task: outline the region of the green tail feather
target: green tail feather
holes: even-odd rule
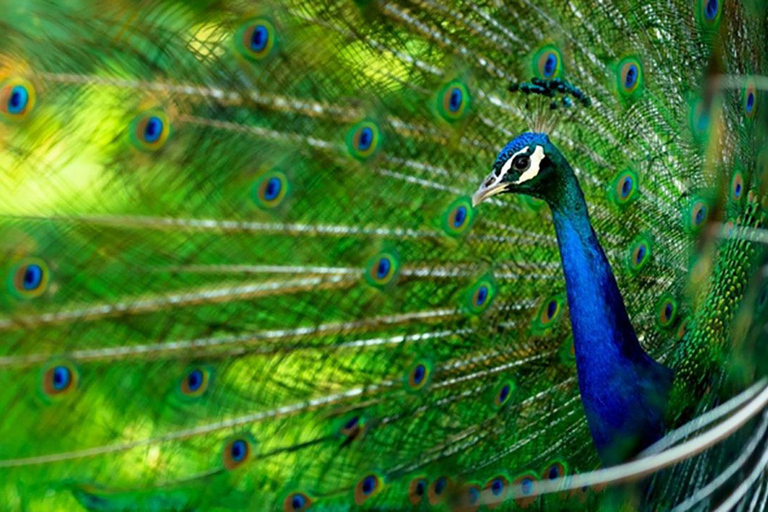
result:
[[[670,417],[675,427],[765,376],[761,333],[766,319],[764,270],[765,145],[765,7],[762,2],[510,2],[365,1],[207,2],[33,1],[3,8],[5,38],[0,45],[0,263],[7,286],[0,295],[0,497],[11,509],[170,510],[402,510],[411,507],[472,510],[501,486],[505,507],[530,505],[556,510],[610,503],[614,496],[600,487],[525,497],[538,484],[600,467],[581,406],[562,271],[549,210],[533,199],[503,197],[473,209],[470,197],[504,143],[520,133],[544,126],[573,165],[642,346],[678,374]],[[688,500],[736,459],[745,436],[713,454],[692,458],[659,475],[649,493],[666,507]],[[535,77],[565,79],[587,93],[592,106],[550,109],[549,100],[507,92],[508,85]],[[715,496],[745,480],[743,467]],[[714,75],[724,77],[720,89],[706,89]]]

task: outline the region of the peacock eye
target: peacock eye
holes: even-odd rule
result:
[[[514,168],[520,171],[524,171],[529,167],[530,163],[530,158],[526,155],[521,155],[516,157],[513,163]]]

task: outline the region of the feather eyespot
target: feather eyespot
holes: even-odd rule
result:
[[[698,0],[699,8],[699,18],[707,28],[718,23],[721,16],[721,0]]]
[[[47,264],[42,260],[38,258],[27,258],[20,261],[12,267],[8,281],[9,286],[13,294],[22,299],[28,299],[38,297],[45,293],[47,290],[50,278],[50,273]]]
[[[409,389],[414,391],[422,389],[429,381],[431,374],[431,366],[424,362],[419,362],[409,372],[406,379],[407,384]]]
[[[753,82],[750,81],[744,90],[744,112],[747,117],[753,117],[755,113],[757,104],[757,97],[756,88]]]
[[[709,21],[714,20],[717,15],[719,11],[719,0],[705,0],[705,18]]]
[[[470,101],[470,96],[467,87],[461,82],[455,81],[449,83],[442,89],[438,99],[438,110],[440,114],[448,122],[459,120],[467,113]]]
[[[181,390],[184,395],[194,397],[202,396],[207,389],[209,381],[209,375],[208,371],[201,368],[194,368],[182,379],[181,386]]]
[[[385,252],[376,256],[369,260],[365,274],[366,279],[369,284],[378,287],[383,287],[393,282],[399,273],[399,269],[400,265],[397,256],[393,253]]]
[[[347,144],[350,154],[354,157],[361,160],[367,159],[377,151],[380,143],[380,132],[377,125],[369,121],[364,121],[354,126],[349,132],[347,138]]]
[[[743,181],[743,177],[740,172],[736,172],[733,177],[731,183],[731,198],[735,201],[740,201],[743,196],[743,190],[744,186]]]
[[[448,493],[448,489],[451,483],[447,476],[440,476],[434,480],[430,486],[428,492],[428,500],[431,505],[436,505],[444,501]]]
[[[43,391],[48,397],[60,396],[70,392],[76,388],[78,383],[78,375],[74,367],[67,363],[59,363],[49,367],[43,374],[43,381],[42,385]]]
[[[494,398],[494,406],[499,409],[503,407],[508,404],[512,396],[514,389],[513,383],[509,382],[504,382],[496,391]]]
[[[422,502],[427,492],[428,484],[425,478],[420,477],[412,480],[409,485],[408,497],[410,504],[416,505]]]
[[[691,322],[689,318],[686,318],[681,321],[679,326],[677,330],[677,339],[680,340],[684,339],[684,338],[688,331],[690,326],[690,322]]]
[[[36,95],[34,87],[30,82],[20,78],[12,78],[5,81],[0,87],[0,111],[5,119],[12,121],[18,121],[27,117],[33,111],[36,101]]]
[[[619,63],[617,76],[618,88],[623,97],[630,97],[634,96],[640,92],[642,88],[643,78],[643,71],[640,61],[633,57],[627,57]]]
[[[381,478],[375,474],[369,474],[358,482],[355,488],[355,501],[357,505],[361,505],[379,493],[382,487]]]
[[[294,492],[286,497],[284,501],[283,508],[284,512],[303,512],[307,510],[311,507],[312,501],[305,493],[299,492]]]
[[[697,138],[701,139],[708,129],[710,121],[709,112],[706,110],[704,100],[699,99],[691,103],[690,120],[690,124],[692,132]]]
[[[688,226],[691,231],[696,231],[704,225],[707,219],[709,211],[707,203],[700,199],[699,200],[695,200],[690,204],[688,214]]]
[[[223,454],[223,462],[226,469],[231,470],[235,469],[239,467],[250,459],[252,450],[250,441],[244,438],[235,438],[226,443]]]
[[[657,306],[657,320],[659,327],[666,328],[671,326],[675,320],[678,308],[678,305],[676,300],[667,294],[661,298]]]
[[[469,231],[474,219],[474,211],[468,198],[462,197],[451,203],[443,215],[442,223],[445,233],[452,237],[457,237],[462,235]]]
[[[513,483],[514,488],[520,490],[519,494],[515,493],[515,501],[521,508],[526,508],[536,501],[537,496],[533,495],[536,489],[537,483],[536,476],[532,473],[529,472],[517,477]]]
[[[554,45],[547,45],[542,48],[535,54],[533,59],[534,73],[537,77],[548,80],[558,78],[562,72],[562,56],[559,50]]]
[[[279,171],[270,171],[257,179],[252,188],[252,197],[255,204],[264,209],[271,209],[280,205],[287,195],[289,188],[289,184],[286,175]]]
[[[341,418],[337,424],[337,431],[343,440],[343,444],[347,444],[352,442],[359,438],[362,435],[366,428],[366,418],[355,414],[354,414]]]
[[[534,326],[536,330],[540,331],[548,329],[553,326],[558,319],[560,315],[562,307],[562,296],[551,296],[543,301],[535,317]]]
[[[498,507],[505,499],[509,491],[509,481],[504,475],[500,475],[493,478],[486,484],[485,489],[491,496],[491,501],[487,503],[489,510]]]
[[[275,28],[267,19],[256,19],[242,25],[238,31],[235,39],[238,52],[249,60],[258,61],[263,59],[269,55],[273,48],[275,43]]]
[[[161,148],[166,142],[170,131],[170,127],[167,118],[164,113],[157,111],[150,111],[139,115],[132,121],[130,130],[132,143],[139,149],[147,151],[155,151]]]
[[[645,259],[647,252],[646,244],[641,242],[632,252],[632,262],[635,267],[640,266]]]
[[[652,256],[653,246],[649,239],[644,236],[639,236],[630,247],[628,257],[628,264],[631,271],[635,273],[639,272],[651,259]]]
[[[542,472],[541,479],[543,481],[557,482],[558,481],[564,484],[568,472],[567,467],[564,462],[559,461],[555,461],[548,464]]]
[[[342,427],[341,433],[346,436],[351,434],[359,430],[360,426],[360,421],[358,416],[353,416],[346,421]]]
[[[460,500],[460,507],[457,509],[463,512],[474,512],[480,508],[481,489],[480,485],[474,484],[466,484],[464,487]]]
[[[478,288],[473,297],[473,305],[476,307],[482,307],[487,299],[489,294],[489,289],[487,285],[483,284]]]
[[[620,206],[624,206],[632,202],[637,197],[638,181],[637,175],[632,170],[627,170],[619,173],[616,177],[611,188],[611,197],[616,204]]]
[[[479,314],[488,309],[495,297],[497,289],[490,275],[482,278],[471,287],[468,291],[467,301],[469,312],[473,314]]]

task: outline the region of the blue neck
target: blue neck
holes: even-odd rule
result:
[[[671,384],[671,372],[648,356],[641,347],[632,326],[610,265],[591,226],[584,197],[571,170],[567,169],[558,188],[557,201],[549,201],[558,241],[565,277],[581,396],[591,433],[604,464],[609,465],[619,463],[631,457],[660,438],[664,431],[663,420],[669,388]]]

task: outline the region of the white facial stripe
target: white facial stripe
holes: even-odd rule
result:
[[[536,177],[540,170],[540,165],[545,156],[542,146],[537,146],[533,153],[530,156],[530,163],[529,167],[514,184],[517,185],[530,180]],[[508,163],[511,165],[511,158]]]
[[[515,157],[525,152],[529,149],[529,146],[526,146],[519,151],[512,155],[504,164],[501,169],[499,174],[498,181],[501,181],[506,174],[510,170],[513,161]]]

